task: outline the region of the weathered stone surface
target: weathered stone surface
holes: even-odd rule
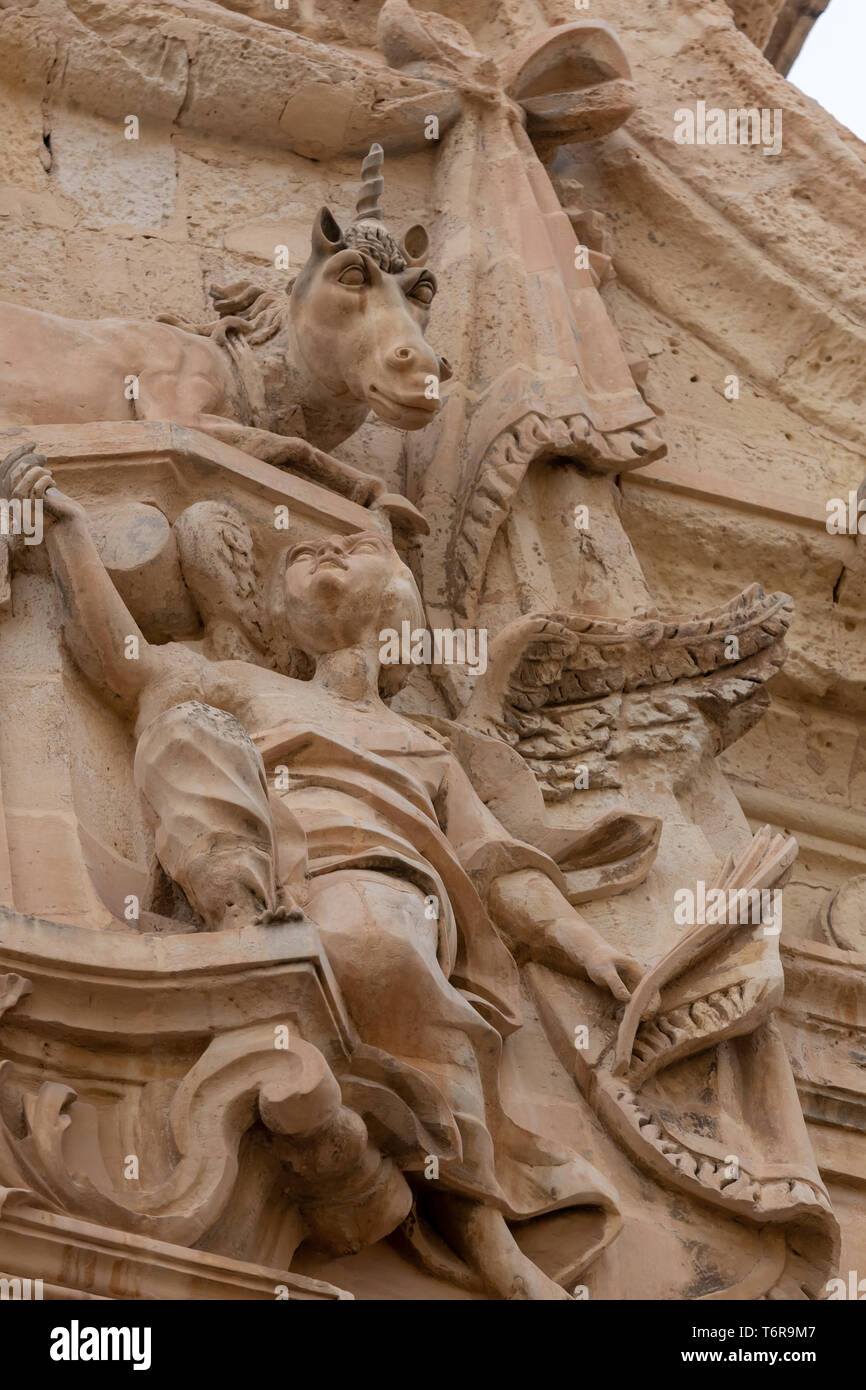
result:
[[[828,504],[861,489],[866,307],[864,146],[782,79],[804,19],[775,0],[607,0],[579,18],[567,0],[426,12],[400,0],[270,6],[255,0],[37,0],[0,7],[4,302],[0,307],[0,489],[7,519],[39,503],[43,533],[0,538],[0,1166],[0,1271],[45,1281],[47,1297],[511,1299],[815,1299],[866,1250],[862,1189],[866,799],[863,538],[828,523]],[[781,148],[679,141],[677,112],[696,104],[782,113]]]

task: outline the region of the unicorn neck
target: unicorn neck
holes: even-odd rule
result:
[[[294,324],[290,315],[287,322],[273,338],[255,350],[264,392],[264,416],[260,426],[276,433],[300,436],[323,451],[335,447],[358,429],[367,417],[370,408],[366,402],[357,400],[346,391],[339,392],[313,375],[307,367],[299,348]]]

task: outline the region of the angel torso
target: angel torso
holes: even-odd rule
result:
[[[398,765],[414,781],[424,798],[435,802],[453,757],[440,742],[378,700],[367,703],[351,702],[310,681],[297,680],[243,661],[212,662],[179,643],[158,649],[162,670],[143,696],[136,728],[138,735],[162,711],[188,700],[198,700],[235,716],[256,744],[303,729]]]

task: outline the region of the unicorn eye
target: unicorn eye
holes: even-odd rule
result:
[[[362,266],[358,264],[352,264],[345,269],[339,276],[339,283],[352,288],[359,288],[366,284],[367,277]]]
[[[425,279],[418,281],[411,291],[409,297],[426,306],[432,303],[435,293],[435,287],[430,280]]]

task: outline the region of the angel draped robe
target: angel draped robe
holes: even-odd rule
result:
[[[486,909],[485,900],[496,877],[524,868],[540,869],[562,889],[561,873],[549,857],[510,836],[480,800],[462,767],[443,741],[405,721],[405,732],[376,727],[376,749],[288,721],[251,739],[235,717],[194,701],[170,709],[147,726],[138,743],[135,778],[156,825],[156,850],[164,869],[182,887],[192,858],[236,846],[250,850],[257,864],[270,863],[271,882],[262,882],[262,898],[273,900],[274,883],[285,882],[314,921],[363,1049],[384,1059],[379,1074],[415,1117],[415,1141],[391,1139],[390,1152],[403,1172],[423,1174],[429,1154],[439,1157],[439,1186],[497,1207],[509,1221],[522,1222],[553,1212],[572,1218],[573,1232],[559,1231],[572,1254],[557,1275],[563,1282],[576,1276],[614,1236],[621,1225],[613,1189],[589,1163],[572,1152],[553,1147],[509,1117],[501,1096],[500,1075],[504,1039],[521,1025],[519,974]],[[275,780],[266,774],[276,768],[288,769]]]

